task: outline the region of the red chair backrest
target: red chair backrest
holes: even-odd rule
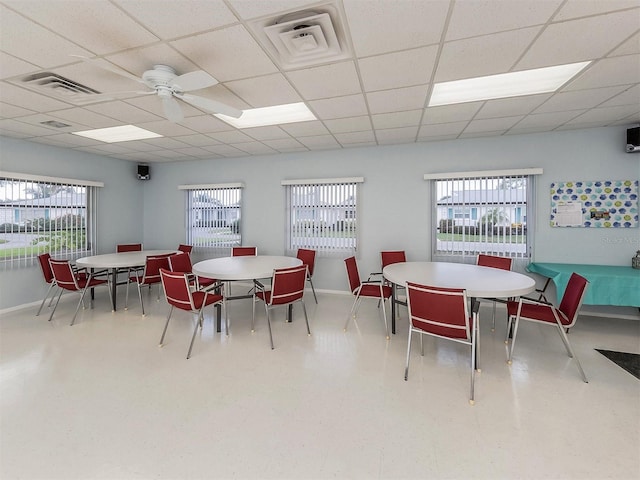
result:
[[[345,262],[350,288],[352,293],[355,294],[357,289],[360,287],[361,283],[357,265],[356,258],[352,256],[346,259],[345,258]]]
[[[135,244],[119,244],[116,249],[117,253],[135,251],[141,251],[142,249],[142,245],[141,243],[137,243]]]
[[[470,339],[471,333],[466,294],[463,289],[456,289],[428,286],[407,282],[407,297],[410,321],[414,327],[432,334],[455,339]]]
[[[279,305],[288,304],[298,300],[303,297],[307,275],[307,266],[303,264],[299,266],[274,270],[274,273],[272,278],[271,293],[269,305]]]
[[[232,247],[232,251],[231,253],[233,257],[242,256],[256,256],[257,254],[257,247]]]
[[[180,244],[178,248],[178,250],[185,253],[190,254],[193,248],[193,246],[192,245]]]
[[[512,258],[496,256],[489,255],[483,254],[479,254],[477,260],[477,266],[483,266],[490,267],[505,270],[511,270],[512,264]]]
[[[168,303],[173,306],[184,310],[191,311],[195,310],[189,286],[189,282],[186,274],[182,272],[172,272],[162,267],[159,271],[164,292]]]
[[[381,251],[381,257],[382,269],[388,265],[396,263],[401,263],[406,262],[406,257],[404,251]]]
[[[316,252],[315,250],[307,249],[298,249],[297,254],[297,258],[301,260],[303,264],[307,266],[309,276],[313,276],[315,260]]]
[[[192,272],[192,265],[189,253],[180,253],[168,256],[168,262],[169,270],[173,272],[190,273]]]
[[[160,272],[160,268],[169,269],[169,261],[168,257],[171,255],[161,255],[159,256],[148,256],[146,259],[144,271],[143,276],[141,283],[145,284],[149,284],[158,283],[161,281]]]
[[[54,279],[52,270],[49,261],[51,257],[49,253],[45,253],[37,256],[38,258],[44,278],[47,283],[51,283]]]
[[[581,306],[587,288],[588,282],[585,278],[576,273],[572,273],[564,293],[559,307],[558,308],[566,317],[570,322],[570,327],[574,324],[577,318],[577,314]]]
[[[71,267],[69,260],[58,260],[50,259],[49,262],[53,276],[58,286],[65,289],[73,291],[77,291],[79,288],[76,281],[76,277]]]

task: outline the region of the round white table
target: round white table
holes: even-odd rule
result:
[[[383,270],[384,277],[395,285],[403,286],[408,282],[440,287],[465,289],[469,298],[505,298],[525,295],[535,291],[536,284],[534,279],[523,274],[499,269],[468,264],[441,262],[405,262],[388,265]],[[395,308],[392,308],[392,330],[395,334]],[[394,289],[394,302],[397,302]]]
[[[113,310],[116,311],[116,295],[117,279],[116,277],[118,269],[127,268],[143,267],[148,256],[166,255],[178,252],[175,250],[141,250],[135,251],[115,253],[103,254],[79,258],[74,262],[78,267],[92,269],[110,269],[113,280],[111,285],[112,293]]]
[[[267,278],[271,278],[275,269],[295,267],[302,264],[301,260],[295,257],[279,256],[259,255],[253,256],[225,257],[206,260],[194,264],[192,268],[193,273],[198,276],[224,281],[250,281]],[[216,328],[219,333],[221,330],[221,308],[216,308]],[[243,295],[239,296],[226,296],[226,300],[230,300],[253,297],[250,295]],[[291,318],[289,307],[288,318]]]

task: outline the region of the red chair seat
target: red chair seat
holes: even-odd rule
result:
[[[521,317],[537,321],[556,324],[556,320],[554,316],[554,308],[551,306],[537,304],[533,304],[522,302]],[[513,301],[509,301],[507,304],[507,308],[508,316],[516,316],[518,308],[519,302]],[[569,318],[568,320],[561,311],[557,311],[561,323],[566,326],[570,324]]]
[[[363,283],[360,288],[360,296],[369,297],[373,297],[380,298],[380,284],[371,284]],[[386,298],[390,297],[392,293],[392,287],[383,284],[382,289],[382,297]]]

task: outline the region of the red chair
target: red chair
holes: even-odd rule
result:
[[[408,377],[412,332],[421,334],[421,346],[423,334],[464,344],[471,347],[471,369],[470,404],[474,405],[474,385],[478,351],[478,328],[477,311],[473,311],[471,317],[469,314],[467,296],[465,290],[428,286],[407,282],[407,299],[410,323],[405,374],[405,381]],[[423,347],[421,354],[425,355]]]
[[[552,305],[521,297],[518,301],[508,301],[507,306],[509,321],[505,343],[508,343],[509,334],[514,319],[513,335],[507,363],[511,364],[519,324],[520,320],[534,321],[542,325],[556,326],[569,356],[574,359],[584,382],[589,383],[579,361],[571,346],[565,331],[575,325],[586,291],[589,282],[583,277],[573,272],[570,278],[560,304],[557,308]]]
[[[255,301],[258,299],[264,302],[267,318],[271,345],[271,349],[274,349],[270,316],[269,311],[272,307],[291,305],[297,302],[302,304],[308,335],[311,335],[306,309],[303,298],[307,276],[307,265],[274,270],[271,282],[271,290],[266,290],[266,288],[259,280],[254,280],[255,286],[253,300],[252,333],[255,329]]]
[[[318,303],[317,298],[312,280],[313,273],[314,271],[316,252],[315,250],[308,249],[304,249],[300,248],[297,252],[297,258],[301,260],[307,267],[308,272],[307,277],[307,281],[310,283],[315,302]]]
[[[160,347],[164,346],[164,340],[172,313],[175,307],[198,315],[186,358],[189,360],[198,327],[202,328],[203,324],[203,311],[206,306],[213,305],[221,305],[226,310],[223,295],[213,293],[205,291],[194,291],[190,288],[188,274],[180,272],[171,272],[165,268],[161,268],[160,273],[161,281],[165,295],[170,307],[166,322],[160,341]],[[227,335],[229,330],[228,319],[225,311],[225,317],[227,317]]]
[[[386,338],[389,339],[389,332],[386,314],[386,310],[385,302],[391,297],[392,289],[389,285],[384,284],[384,280],[369,280],[362,282],[359,275],[357,264],[355,257],[348,257],[345,261],[351,292],[355,297],[349,316],[345,324],[344,330],[346,331],[352,316],[355,318],[360,301],[364,298],[374,298],[383,301],[382,309],[385,323]]]
[[[173,272],[186,273],[191,275],[190,281],[195,288],[199,290],[209,287],[217,283],[217,280],[203,277],[196,277],[192,272],[192,263],[190,259],[190,255],[187,253],[179,253],[168,256],[168,262],[169,270]]]
[[[39,316],[46,300],[54,287],[57,287],[49,261],[51,257],[49,253],[45,253],[38,256],[38,259],[45,282],[50,285],[49,286],[46,293],[36,314],[36,316]],[[55,297],[55,293],[51,298],[49,305],[50,307]]]
[[[231,254],[232,257],[243,256],[256,256],[257,254],[257,247],[251,247],[253,246],[245,247],[241,246],[239,247],[232,247]]]
[[[178,248],[178,250],[184,253],[190,254],[193,248],[193,246],[192,245],[180,244]]]
[[[83,304],[84,297],[88,289],[104,285],[110,288],[109,280],[95,278],[91,274],[87,276],[83,273],[75,272],[68,260],[58,260],[50,259],[49,262],[55,283],[60,289],[60,293],[48,321],[51,321],[55,312],[56,308],[64,290],[73,291],[80,293],[80,299],[70,325],[74,324],[78,312],[81,304]],[[108,288],[110,299],[111,297],[111,289]]]
[[[512,267],[512,258],[488,255],[484,254],[478,254],[476,265],[483,266],[505,270],[510,271]],[[491,299],[485,299],[493,302],[493,309],[492,326],[491,330],[495,332],[496,302],[507,303],[507,300],[493,298]]]
[[[134,251],[141,251],[143,248],[142,243],[136,243],[134,244],[118,244],[116,248],[116,252],[118,253]]]
[[[145,316],[144,305],[141,291],[141,287],[147,285],[150,287],[155,284],[161,284],[160,271],[161,268],[168,269],[168,257],[171,255],[161,255],[159,256],[148,256],[146,259],[145,265],[142,273],[138,272],[128,277],[125,304],[125,310],[128,310],[129,285],[132,283],[136,283],[142,310],[142,316]],[[158,301],[160,297],[160,292],[158,289]]]
[[[388,265],[396,263],[402,263],[406,262],[406,258],[405,251],[381,251],[381,264],[383,269]]]

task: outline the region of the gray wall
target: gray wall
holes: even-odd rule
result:
[[[270,156],[219,159],[188,162],[151,164],[151,181],[141,183],[134,179],[135,165],[77,152],[77,158],[66,151],[25,143],[16,151],[38,161],[25,170],[20,162],[11,168],[4,166],[5,148],[2,169],[101,180],[107,184],[101,197],[100,251],[111,251],[117,241],[136,240],[142,219],[145,248],[168,248],[185,241],[185,193],[177,189],[180,184],[243,182],[243,243],[257,245],[261,254],[282,254],[284,250],[284,192],[280,182],[284,179],[321,178],[360,176],[365,178],[360,197],[360,237],[358,255],[361,274],[379,270],[379,251],[386,249],[405,249],[410,260],[429,260],[431,249],[430,217],[431,211],[427,182],[422,179],[425,173],[512,168],[543,167],[544,173],[537,181],[537,214],[534,228],[535,238],[534,260],[555,262],[629,265],[631,257],[640,246],[640,229],[616,229],[550,228],[549,223],[550,208],[549,185],[554,181],[640,178],[640,155],[624,153],[626,126],[617,127],[413,144],[285,154]],[[319,258],[313,284],[320,290],[348,290],[343,260]],[[35,300],[40,297],[40,291],[8,301],[1,300],[0,308]],[[123,185],[122,192],[114,190],[114,183]],[[137,232],[125,239],[126,232]],[[121,215],[120,229],[115,226]],[[5,282],[1,274],[0,289]],[[113,234],[114,227],[122,235]]]

